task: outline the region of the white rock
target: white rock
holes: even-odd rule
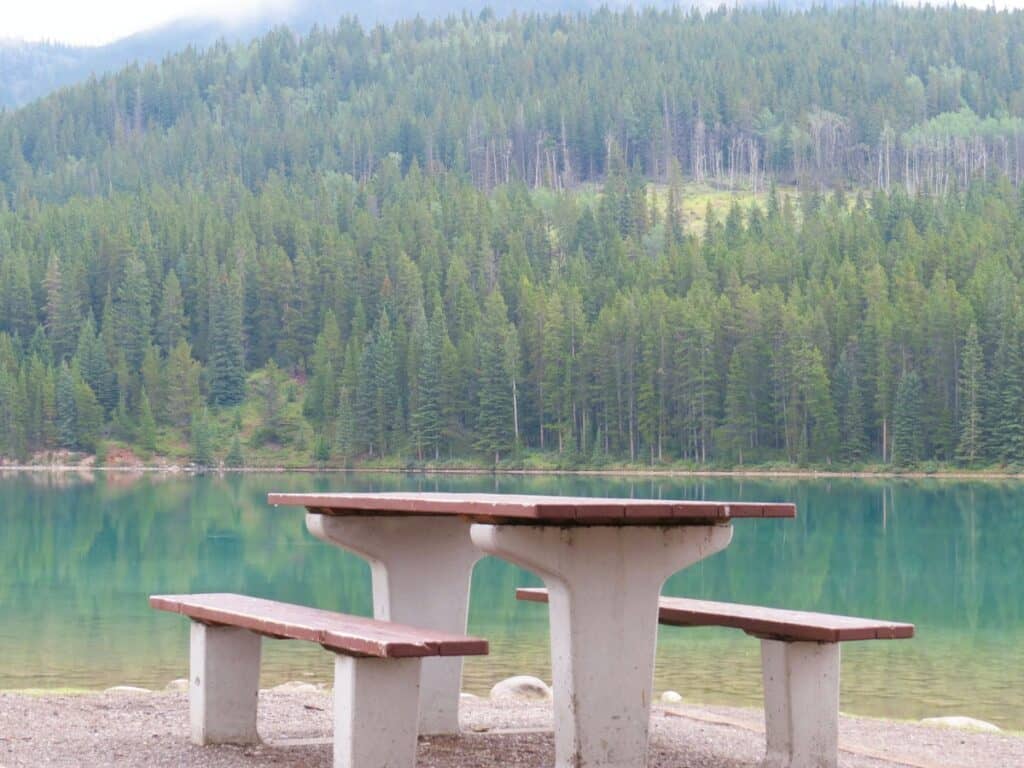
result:
[[[981,720],[964,716],[946,716],[944,717],[935,717],[922,719],[920,722],[925,725],[936,727],[962,729],[989,732],[1000,732],[1001,728],[991,723]]]
[[[151,690],[139,687],[123,685],[118,686],[115,686],[105,689],[104,693],[150,693]]]
[[[551,689],[545,682],[535,677],[523,675],[508,678],[497,683],[490,691],[490,700],[495,701],[523,700],[542,701],[550,700],[552,696]]]
[[[465,692],[460,692],[460,700],[466,701],[475,700],[479,699],[479,697],[473,694]]]
[[[667,690],[661,694],[660,699],[661,703],[667,705],[678,705],[683,702],[683,698],[677,691]]]
[[[315,693],[319,691],[316,685],[307,682],[295,681],[289,681],[273,687],[269,690],[282,693]]]
[[[165,688],[166,691],[187,692],[189,689],[189,680],[185,678],[179,678],[169,682]]]

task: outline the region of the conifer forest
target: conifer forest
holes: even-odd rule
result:
[[[41,461],[59,451],[107,456],[116,451],[208,466],[253,464],[532,465],[1024,467],[1024,13],[857,5],[837,10],[600,11],[578,15],[469,15],[365,29],[352,19],[299,36],[282,27],[246,45],[218,44],[70,87],[0,116],[0,453],[9,464]]]

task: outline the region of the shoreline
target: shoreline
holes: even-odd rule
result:
[[[31,694],[0,691],[0,766],[76,766],[90,768],[112,765],[142,768],[169,766],[216,768],[223,766],[330,768],[331,760],[333,696],[329,691],[306,688],[260,690],[259,727],[262,743],[245,747],[196,747],[189,742],[188,699],[184,692],[116,690],[71,695],[63,693]],[[1024,764],[1024,734],[938,727],[912,722],[840,715],[839,768],[960,768],[1000,768]],[[468,695],[459,706],[463,732],[460,736],[420,737],[417,764],[438,768],[532,768],[554,762],[551,702],[517,700],[499,702]],[[764,755],[764,717],[762,709],[703,705],[686,701],[676,706],[652,706],[648,768],[677,768],[682,765],[706,768],[757,768]]]
[[[1011,480],[1024,481],[1024,472],[987,470],[909,471],[825,470],[809,469],[644,469],[640,468],[536,469],[481,467],[324,467],[309,465],[295,466],[199,467],[188,465],[100,465],[82,463],[78,464],[0,464],[0,473],[54,474],[99,472],[104,473],[178,475],[281,474],[290,473],[313,474],[385,474],[495,476],[569,476],[661,478],[718,478],[801,479],[938,480],[971,481]]]

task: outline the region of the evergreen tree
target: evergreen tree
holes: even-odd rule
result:
[[[193,463],[201,467],[211,467],[214,463],[211,428],[207,408],[198,409],[192,416],[190,427],[190,457]]]
[[[0,265],[0,327],[11,335],[27,341],[36,329],[36,315],[27,262],[24,253],[17,251],[7,255]]]
[[[232,406],[243,401],[245,394],[245,366],[242,327],[241,283],[236,275],[229,275],[222,269],[212,285],[210,305],[210,354],[208,363],[210,370],[209,399],[212,404],[219,406]]]
[[[501,454],[511,448],[513,443],[513,412],[511,378],[508,368],[506,347],[509,333],[506,305],[500,293],[496,289],[487,297],[477,339],[479,392],[477,426],[477,447],[493,458],[495,465],[500,461]]]
[[[838,412],[840,441],[839,456],[842,461],[848,463],[858,463],[866,460],[869,450],[865,428],[865,406],[860,367],[859,348],[856,340],[851,340],[840,355],[836,368],[834,380],[835,396]]]
[[[237,432],[232,440],[232,442],[224,461],[224,466],[232,468],[242,468],[245,464],[244,457],[240,440]]]
[[[174,270],[170,270],[164,279],[159,310],[156,322],[155,336],[156,341],[164,356],[168,356],[179,341],[187,338],[188,326],[185,314],[185,307],[180,283]]]
[[[312,375],[307,384],[303,406],[303,414],[319,431],[323,431],[334,418],[337,405],[337,379],[335,365],[340,356],[341,343],[336,320],[329,309],[313,350],[312,361]]]
[[[983,353],[979,341],[977,325],[972,322],[968,328],[961,354],[959,375],[960,403],[960,437],[957,450],[957,460],[966,464],[974,464],[980,456],[982,448],[981,417],[982,392],[984,373]]]
[[[97,332],[93,316],[91,310],[81,328],[74,358],[79,370],[103,407],[108,411],[112,410],[117,402],[117,390],[114,373],[101,340]]]
[[[912,369],[900,377],[897,386],[893,414],[893,463],[897,466],[904,467],[911,466],[921,459],[923,448],[923,440],[921,424],[921,383],[916,371]]]
[[[141,447],[148,452],[152,452],[156,450],[156,424],[146,389],[143,387],[140,396],[138,427],[138,437]]]
[[[1000,344],[1003,348],[998,356],[1001,361],[995,380],[998,391],[998,400],[994,407],[998,415],[998,425],[993,434],[997,446],[998,456],[1004,462],[1024,462],[1024,356],[1021,349],[1021,334],[1013,327]]]
[[[416,374],[417,388],[417,401],[411,424],[418,459],[422,460],[425,453],[431,454],[435,460],[439,458],[440,442],[442,427],[442,387],[441,374],[443,338],[447,336],[442,309],[437,306],[427,331]]]
[[[62,363],[59,372],[56,384],[55,401],[56,435],[59,446],[65,448],[75,448],[78,443],[76,402],[75,395],[75,382],[70,368],[66,363]]]
[[[180,428],[186,427],[197,408],[200,397],[200,364],[192,358],[191,349],[188,343],[183,339],[178,341],[168,357],[165,366],[166,395],[162,411],[166,413],[167,423]]]
[[[44,282],[46,297],[45,313],[48,338],[57,362],[67,359],[74,353],[77,339],[77,328],[80,316],[78,295],[68,276],[64,274],[60,261],[55,257],[51,257],[48,265]]]
[[[151,289],[145,265],[137,256],[131,255],[126,262],[123,279],[118,287],[114,303],[115,324],[115,335],[119,349],[124,355],[130,371],[135,372],[140,370],[145,352],[149,344],[152,324]]]
[[[92,390],[81,376],[73,372],[74,378],[73,388],[74,394],[75,430],[75,441],[77,447],[90,452],[96,452],[99,447],[104,421],[103,409]]]
[[[400,400],[397,378],[397,360],[394,339],[389,318],[386,311],[382,311],[378,324],[373,354],[374,400],[375,433],[379,439],[381,455],[385,455],[397,449],[403,427],[402,420],[402,404]]]

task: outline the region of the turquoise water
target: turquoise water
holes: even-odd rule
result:
[[[99,473],[92,475],[12,474],[0,478],[0,689],[68,687],[101,688],[119,683],[159,688],[187,671],[187,621],[148,609],[145,597],[155,592],[235,591],[363,614],[371,612],[369,570],[359,559],[316,540],[305,531],[301,509],[268,507],[266,492],[405,490],[472,491],[796,502],[800,514],[796,520],[738,520],[728,549],[670,579],[665,593],[911,621],[919,627],[912,641],[849,643],[843,646],[842,709],[853,713],[906,718],[963,713],[1020,730],[1024,724],[1024,485],[1013,482],[623,478],[564,476],[431,476],[399,474],[252,474],[193,478]],[[540,584],[534,576],[489,558],[474,572],[470,629],[492,640],[492,656],[467,661],[465,689],[482,693],[503,676],[524,672],[549,678],[546,608],[513,600],[515,586]],[[761,697],[757,640],[725,630],[662,628],[655,690],[672,688],[693,701],[758,705]],[[291,679],[330,680],[329,655],[308,644],[267,642],[264,684]]]

